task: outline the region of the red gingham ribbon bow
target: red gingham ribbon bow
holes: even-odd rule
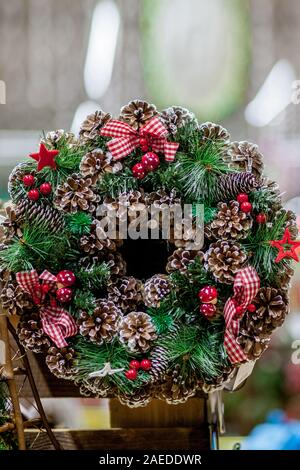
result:
[[[242,313],[244,313],[248,305],[256,295],[260,286],[260,280],[256,270],[252,267],[248,267],[239,271],[235,277],[233,289],[234,293],[233,297],[229,298],[226,303],[224,309],[224,316],[226,328],[224,339],[224,345],[227,351],[230,360],[233,364],[246,361],[247,357],[239,345],[236,341],[239,331],[239,319],[236,314],[237,306]]]
[[[113,139],[107,143],[107,145],[115,160],[118,160],[123,158],[130,154],[134,149],[140,145],[140,138],[143,137],[147,138],[149,145],[154,152],[160,152],[164,153],[166,161],[173,161],[179,144],[175,142],[171,142],[167,141],[168,132],[166,128],[158,118],[154,117],[145,125],[139,130],[135,130],[127,123],[117,120],[111,120],[101,129],[100,134],[107,137],[113,137]]]
[[[77,326],[74,320],[66,310],[61,307],[53,306],[41,305],[44,301],[47,293],[41,289],[40,279],[44,281],[50,288],[52,290],[56,281],[56,277],[46,270],[39,276],[36,270],[24,271],[16,274],[16,280],[20,287],[31,296],[35,304],[41,306],[40,310],[40,314],[43,331],[50,337],[57,347],[61,348],[67,346],[66,337],[74,336],[77,332]]]

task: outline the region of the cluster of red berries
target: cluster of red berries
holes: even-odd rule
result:
[[[72,300],[73,292],[70,287],[74,285],[76,281],[76,275],[71,271],[67,270],[63,270],[58,273],[56,277],[57,287],[55,291],[55,298],[51,297],[50,299],[50,303],[52,307],[56,307],[56,300],[62,303],[67,303]],[[42,291],[43,294],[48,294],[51,289],[51,284],[47,284],[37,285],[36,288],[37,299],[41,298],[40,297]]]
[[[144,359],[140,362],[137,360],[131,360],[129,364],[130,369],[125,372],[126,379],[131,380],[136,380],[138,374],[138,370],[141,369],[145,371],[149,371],[150,370],[152,365],[150,360],[148,359]]]
[[[237,197],[237,201],[240,205],[240,210],[245,213],[249,213],[251,212],[253,208],[251,202],[249,202],[249,198],[247,194],[245,193],[240,193]],[[259,213],[256,217],[255,219],[258,224],[265,224],[267,220],[266,214],[262,213]]]
[[[35,177],[31,174],[25,174],[23,178],[23,182],[24,186],[28,188],[33,188],[28,191],[27,195],[29,199],[33,201],[37,201],[40,197],[40,194],[44,196],[46,196],[50,195],[52,191],[52,187],[51,183],[47,182],[42,183],[39,187],[39,189],[31,187],[34,186],[35,182]]]
[[[157,154],[153,152],[148,152],[142,156],[141,161],[137,163],[132,167],[132,171],[133,175],[136,179],[143,179],[148,173],[157,169],[160,164],[160,162],[159,158]],[[141,146],[142,150],[146,147]]]
[[[235,314],[238,319],[240,319],[243,317],[245,310],[245,308],[242,306],[237,305],[236,307]],[[246,310],[250,313],[254,313],[256,311],[256,307],[255,304],[251,303],[247,305]]]
[[[209,285],[204,287],[199,291],[198,296],[200,300],[201,304],[200,307],[200,311],[203,316],[208,319],[212,319],[215,316],[216,312],[216,307],[217,299],[218,295],[217,290],[214,286],[209,286]]]

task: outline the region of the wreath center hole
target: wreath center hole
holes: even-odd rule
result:
[[[127,264],[127,275],[132,276],[141,280],[145,280],[156,274],[162,274],[166,273],[166,266],[168,258],[172,251],[167,241],[163,240],[139,239],[136,240],[129,239],[125,240],[120,250],[120,251]]]

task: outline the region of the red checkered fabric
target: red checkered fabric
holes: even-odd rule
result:
[[[229,359],[233,364],[247,361],[247,357],[236,340],[239,332],[239,319],[237,318],[236,311],[237,305],[244,314],[248,305],[256,295],[260,286],[260,280],[256,270],[252,267],[247,267],[238,272],[235,278],[233,289],[234,293],[233,297],[229,298],[226,303],[224,309],[224,316],[226,328],[224,338],[224,345],[227,351]]]
[[[32,270],[30,271],[24,271],[16,273],[16,278],[17,282],[21,288],[21,289],[30,294],[35,304],[38,305],[42,303],[45,297],[45,295],[40,288],[39,278],[38,274],[36,270]]]
[[[52,340],[58,348],[67,346],[66,338],[75,335],[77,332],[77,326],[74,320],[66,310],[60,307],[44,305],[40,308],[40,314],[43,330]],[[46,295],[41,288],[40,280],[44,281],[45,284],[49,284],[52,289],[55,289],[57,278],[48,271],[45,270],[39,277],[36,270],[27,271],[16,273],[16,279],[21,288],[31,296],[35,304],[38,305],[45,303]]]
[[[67,346],[68,344],[65,339],[66,338],[77,334],[77,326],[74,320],[66,310],[60,307],[50,307],[46,306],[41,308],[40,313],[43,330],[46,334],[50,337],[57,347],[61,348]]]
[[[140,145],[140,138],[145,137],[154,152],[160,152],[164,154],[166,161],[173,161],[179,144],[175,142],[171,142],[167,141],[168,132],[166,128],[159,119],[155,117],[139,130],[135,130],[126,123],[118,120],[111,120],[101,129],[100,134],[106,137],[114,137],[107,145],[115,160],[118,160],[123,158],[130,154],[134,149]]]

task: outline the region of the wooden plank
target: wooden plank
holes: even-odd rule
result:
[[[65,450],[101,450],[105,451],[114,450],[173,450],[209,450],[209,444],[208,431],[197,428],[179,428],[156,428],[154,433],[153,428],[139,428],[118,429],[90,431],[88,430],[55,430],[54,432],[57,439]],[[28,430],[26,433],[26,441],[28,449],[41,450],[53,449],[46,433],[35,430]]]
[[[129,408],[123,405],[116,399],[110,400],[110,420],[112,428],[125,428],[129,427],[133,428],[168,427],[202,427],[206,419],[205,413],[206,405],[205,398],[191,398],[185,404],[170,405],[163,401],[155,399],[150,402],[150,404],[145,407],[133,408]]]

